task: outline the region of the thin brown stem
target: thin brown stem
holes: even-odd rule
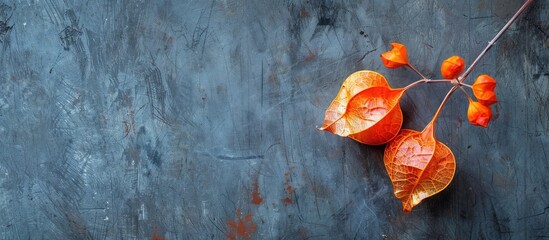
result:
[[[426,83],[434,83],[445,82],[450,83],[454,80],[448,79],[438,79],[434,80],[430,80]]]
[[[419,80],[414,82],[410,84],[403,88],[406,90],[408,90],[408,89],[417,85],[421,83],[424,83],[428,81],[428,79],[421,79]]]
[[[472,99],[465,89],[461,86],[460,85],[460,90],[466,95],[469,101],[472,101]]]
[[[449,91],[443,100],[436,112],[431,122],[432,122],[433,125],[437,119],[438,118],[440,113],[444,106],[447,102],[449,98],[455,91],[459,86],[453,86]]]
[[[463,83],[460,83],[460,85],[468,87],[472,89],[472,85],[467,84]]]
[[[415,67],[409,63],[406,65],[422,78],[425,79],[427,79],[427,77],[426,77],[420,72]]]
[[[466,81],[465,80],[472,71],[476,66],[480,60],[495,43],[501,36],[510,26],[518,17],[534,0],[527,0],[523,5],[514,15],[502,28],[496,35],[493,39],[489,41],[487,46],[484,49],[477,57],[464,73],[458,78],[458,81],[462,82]]]
[[[408,90],[410,88],[422,83],[439,83],[446,82],[450,82],[453,80],[441,79],[434,80],[428,79],[421,79],[419,80],[414,82],[403,88],[406,90]]]

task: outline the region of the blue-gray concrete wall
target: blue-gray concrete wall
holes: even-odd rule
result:
[[[90,1],[68,0],[4,0],[0,5],[0,239],[151,239],[155,233],[168,239],[222,239],[232,235],[262,239],[549,239],[549,108],[549,2],[537,0],[488,53],[469,79],[486,72],[499,81],[493,121],[487,129],[470,126],[466,119],[467,99],[457,91],[440,117],[436,136],[454,151],[458,168],[452,184],[439,195],[426,200],[410,213],[402,213],[400,202],[395,198],[382,161],[383,147],[367,146],[315,129],[322,124],[324,113],[346,76],[357,70],[370,69],[384,74],[395,88],[419,79],[413,72],[404,69],[390,70],[383,67],[379,58],[393,40],[407,44],[410,61],[431,77],[438,78],[440,62],[451,55],[461,55],[469,64],[523,3],[512,0],[331,1],[183,0],[120,0]],[[450,85],[426,85],[412,89],[402,100],[406,128],[422,129],[433,114]],[[231,224],[241,220],[247,232],[242,236]]]

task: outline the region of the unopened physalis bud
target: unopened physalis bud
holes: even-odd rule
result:
[[[441,65],[441,73],[443,78],[448,79],[455,79],[463,72],[465,65],[464,61],[461,57],[457,56],[453,56],[443,61]]]
[[[405,45],[398,43],[392,43],[392,48],[390,51],[384,52],[384,53],[380,55],[384,65],[388,68],[396,68],[408,65],[407,50]]]
[[[467,113],[469,122],[473,125],[477,126],[481,126],[485,128],[487,127],[492,117],[492,112],[490,108],[480,103],[475,101],[469,100],[469,104],[468,111]]]
[[[496,82],[493,78],[488,75],[483,74],[485,75],[480,75],[476,80],[472,86],[472,88],[474,95],[478,100],[478,102],[486,106],[489,106],[497,102],[497,98],[495,92]]]

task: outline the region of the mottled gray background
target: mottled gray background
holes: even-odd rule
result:
[[[440,77],[439,64],[443,59],[458,53],[469,63],[523,3],[513,0],[328,1],[192,0],[115,0],[93,1],[67,0],[4,0],[0,5],[0,239],[152,239],[154,232],[169,239],[222,239],[231,234],[230,223],[250,220],[256,227],[246,226],[253,239],[549,239],[549,77],[549,1],[537,0],[495,45],[471,76],[487,72],[499,81],[493,123],[486,129],[471,126],[466,119],[467,100],[461,93],[454,94],[438,122],[437,137],[454,151],[458,168],[452,184],[442,193],[423,202],[410,213],[403,213],[382,163],[383,147],[370,147],[315,129],[322,124],[324,112],[347,75],[362,68],[382,72],[394,87],[401,87],[419,78],[412,72],[404,69],[390,70],[383,67],[378,55],[388,49],[392,40],[407,44],[410,61],[431,77]],[[402,101],[406,128],[423,129],[450,85],[425,85],[411,90]],[[252,204],[254,191],[264,200],[259,204]]]

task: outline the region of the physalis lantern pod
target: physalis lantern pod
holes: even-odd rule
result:
[[[381,58],[384,65],[388,68],[396,68],[408,65],[407,50],[405,45],[398,43],[392,43],[392,50],[385,52],[381,54]]]
[[[485,128],[487,127],[492,117],[492,112],[490,108],[490,107],[484,105],[478,102],[471,100],[469,100],[469,105],[467,114],[469,122],[473,125],[477,126],[481,126]]]
[[[403,207],[403,211],[409,212],[424,199],[434,195],[443,190],[449,185],[454,176],[456,165],[454,156],[451,150],[445,145],[436,139],[434,133],[434,120],[421,132],[404,128],[385,148],[384,159],[385,166],[393,185],[395,196],[402,201]]]
[[[376,72],[364,70],[351,74],[343,83],[339,92],[326,111],[324,123],[320,130],[325,130],[343,137],[348,137],[365,144],[374,145],[384,144],[394,138],[400,130],[403,121],[403,117],[399,102],[405,90],[403,89],[392,89],[382,75]]]
[[[441,65],[441,73],[443,78],[448,79],[456,79],[463,71],[465,66],[465,62],[464,61],[461,57],[457,56],[453,56],[449,58],[445,59]]]
[[[483,74],[485,75],[480,75],[476,80],[472,86],[472,89],[475,97],[477,98],[478,102],[486,106],[489,106],[497,102],[497,98],[495,92],[496,82],[493,78],[488,75]]]

